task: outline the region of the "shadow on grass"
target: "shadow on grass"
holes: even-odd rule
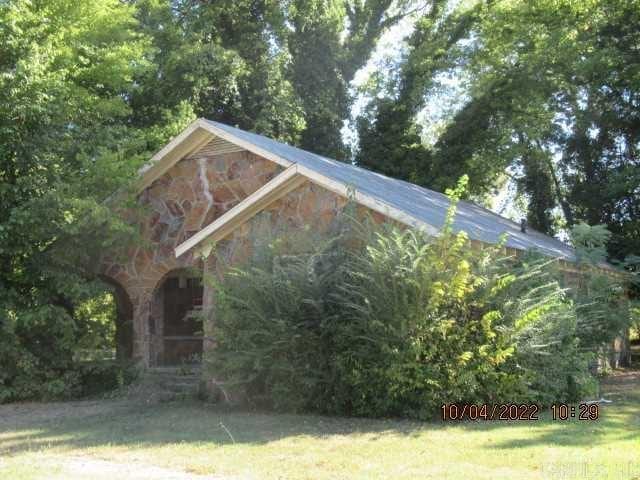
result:
[[[458,435],[462,432],[494,439],[485,443],[486,450],[515,449],[538,445],[553,446],[592,446],[606,442],[637,439],[640,431],[640,389],[635,391],[623,401],[603,406],[601,419],[595,422],[574,420],[553,421],[547,412],[539,420],[530,422],[419,422],[393,419],[383,420],[234,411],[199,402],[182,402],[148,405],[126,401],[71,402],[56,404],[38,404],[11,406],[0,406],[0,454],[11,454],[48,448],[86,448],[104,446],[156,446],[181,443],[210,444],[220,446],[233,444],[260,445],[292,437],[312,437],[321,439],[336,436],[366,437],[367,441],[374,441],[390,435],[405,437],[417,437],[424,433],[438,431]]]
[[[638,405],[634,406],[629,405],[619,406],[601,406],[601,417],[596,421],[573,418],[564,421],[560,420],[552,420],[548,414],[539,426],[544,428],[537,428],[539,425],[534,425],[521,436],[496,442],[492,447],[496,449],[507,449],[522,448],[539,445],[565,447],[594,446],[614,442],[619,442],[638,439],[640,430],[640,419]]]
[[[544,409],[540,419],[531,423],[530,428],[524,430],[522,436],[496,442],[491,446],[496,449],[507,449],[522,448],[539,445],[552,446],[593,446],[614,441],[637,440],[640,436],[640,371],[622,371],[603,381],[604,398],[611,399],[611,403],[604,402],[599,405],[599,419],[595,421],[578,419],[580,410],[576,405],[576,417],[565,420],[552,420],[551,408]],[[503,427],[498,422],[488,422],[478,428],[488,430]]]
[[[117,401],[104,401],[101,408],[77,416],[73,415],[74,406],[83,406],[81,401],[65,403],[70,412],[59,414],[50,419],[30,420],[28,411],[12,413],[13,421],[4,414],[0,405],[0,455],[55,447],[86,448],[104,445],[154,445],[186,442],[193,443],[209,443],[217,445],[240,444],[264,444],[290,437],[308,436],[321,438],[336,435],[368,435],[369,441],[388,433],[411,436],[426,428],[444,428],[442,424],[431,424],[401,420],[381,420],[270,413],[230,410],[210,404],[194,401],[173,402],[151,405],[133,405]],[[45,403],[31,409],[48,408]]]

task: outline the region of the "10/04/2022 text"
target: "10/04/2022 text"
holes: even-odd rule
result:
[[[533,404],[457,404],[453,403],[441,405],[441,417],[443,421],[481,420],[486,421],[516,421],[520,420],[529,421],[539,420],[542,409],[539,405]],[[595,403],[581,403],[576,405],[562,404],[554,404],[550,406],[551,420],[565,421],[569,420],[596,421],[599,417],[599,405]]]

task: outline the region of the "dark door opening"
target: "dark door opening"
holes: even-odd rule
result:
[[[201,279],[179,275],[181,276],[167,278],[163,284],[164,311],[163,334],[163,365],[175,365],[185,363],[199,363],[202,355],[202,321],[199,314],[202,309],[203,288]]]

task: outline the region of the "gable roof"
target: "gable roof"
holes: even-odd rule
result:
[[[372,207],[403,223],[424,228],[430,233],[436,233],[443,226],[450,201],[445,195],[401,180],[395,179],[352,165],[318,155],[263,136],[209,120],[199,119],[186,130],[191,132],[182,140],[194,135],[194,125],[209,133],[209,140],[218,137],[287,167],[295,164],[300,174],[335,191],[345,192],[347,188],[355,192],[355,200],[367,206]],[[559,240],[529,228],[524,234],[518,224],[471,202],[460,200],[453,223],[454,231],[466,231],[469,238],[491,244],[499,243],[501,235],[506,234],[506,246],[520,250],[533,249],[551,257],[575,261],[575,252],[572,248]],[[182,152],[191,151],[202,145],[203,139],[198,135],[196,145],[193,149],[178,148],[181,142],[174,143],[180,136],[155,155],[152,161],[164,165],[161,172],[156,171],[153,177],[157,177],[186,154],[167,163],[164,159],[170,145]],[[154,170],[153,163],[144,171],[143,176]],[[150,184],[153,180],[143,180],[141,185]]]

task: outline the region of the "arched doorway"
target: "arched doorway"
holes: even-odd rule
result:
[[[133,321],[134,311],[132,302],[127,292],[118,282],[107,276],[100,276],[100,278],[107,287],[111,294],[115,303],[116,316],[115,317],[115,346],[115,358],[121,361],[133,359],[133,340],[134,334]]]
[[[202,323],[201,314],[203,302],[203,294],[202,273],[194,269],[176,269],[166,274],[156,287],[153,296],[149,328],[152,337],[151,364],[159,366],[173,366],[188,363],[200,363],[202,354]]]

